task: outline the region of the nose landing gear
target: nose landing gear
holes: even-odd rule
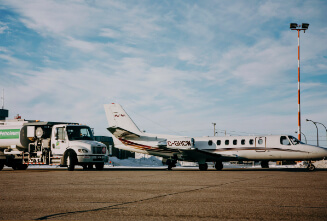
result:
[[[269,161],[261,161],[261,167],[264,168],[269,168]]]
[[[310,161],[308,164],[307,169],[309,171],[314,171],[315,169],[315,168],[314,164]]]

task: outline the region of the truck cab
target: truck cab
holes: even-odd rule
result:
[[[108,162],[108,158],[107,147],[103,144],[94,140],[93,132],[89,127],[84,125],[64,124],[59,124],[52,127],[51,142],[51,150],[53,159],[60,158],[60,165],[67,166],[69,170],[75,170],[72,168],[76,165],[80,165],[84,168],[92,168],[94,164],[97,170],[102,170],[105,162]]]

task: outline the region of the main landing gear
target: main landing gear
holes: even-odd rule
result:
[[[206,171],[208,168],[208,164],[206,163],[202,164],[199,164],[199,169],[202,171]]]
[[[223,165],[222,161],[219,161],[215,162],[215,168],[218,172],[219,171],[223,169]],[[208,170],[208,164],[206,163],[200,164],[199,162],[199,168],[201,171],[205,171]]]
[[[177,160],[173,159],[169,159],[166,161],[166,165],[168,165],[168,170],[172,170],[173,167],[176,167]]]
[[[261,161],[261,167],[264,168],[269,168],[269,161]]]
[[[215,168],[218,172],[219,171],[223,169],[223,163],[221,161],[217,161],[216,163],[215,161]]]

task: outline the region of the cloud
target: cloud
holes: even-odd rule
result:
[[[297,124],[297,34],[289,30],[288,26],[291,21],[310,18],[310,29],[305,35],[301,35],[301,64],[303,68],[303,114],[309,113],[323,120],[327,120],[323,113],[327,107],[321,102],[326,100],[326,57],[327,45],[324,28],[315,28],[314,25],[321,24],[326,17],[323,12],[327,5],[322,1],[308,2],[256,1],[250,3],[241,1],[210,1],[198,2],[182,1],[160,2],[84,1],[25,1],[3,1],[5,24],[0,22],[0,28],[6,26],[2,34],[10,29],[10,36],[0,43],[0,71],[7,74],[1,76],[1,82],[6,82],[5,89],[8,93],[8,104],[14,112],[19,112],[29,118],[38,118],[48,120],[82,121],[93,126],[98,134],[107,135],[106,129],[107,125],[102,104],[112,102],[121,103],[131,114],[140,126],[150,132],[167,132],[158,125],[168,128],[168,134],[172,131],[186,131],[190,136],[212,134],[211,122],[217,122],[222,130],[274,133],[292,131]],[[301,14],[305,7],[308,13]],[[151,120],[159,123],[155,126]]]
[[[111,38],[117,38],[121,37],[121,35],[118,31],[108,28],[102,28],[100,32],[99,36]]]
[[[9,29],[7,25],[5,23],[1,22],[0,23],[0,34],[6,33],[4,32]]]
[[[100,44],[90,42],[81,40],[78,40],[71,37],[68,37],[66,41],[66,45],[69,47],[72,47],[80,50],[84,52],[89,52],[94,51],[99,49],[100,45]]]

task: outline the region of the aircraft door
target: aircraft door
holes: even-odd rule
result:
[[[255,148],[256,152],[265,152],[266,150],[266,137],[256,137],[255,140]]]

